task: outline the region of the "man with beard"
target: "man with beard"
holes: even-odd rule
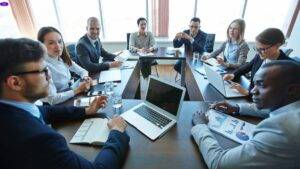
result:
[[[63,106],[50,106],[38,107],[33,104],[35,101],[48,95],[48,91],[50,76],[44,58],[46,54],[46,49],[41,43],[28,39],[4,39],[0,40],[0,117],[1,121],[0,126],[2,130],[0,140],[0,169],[42,169],[56,169],[60,168],[69,169],[79,169],[110,168],[115,169],[121,167],[128,149],[129,137],[125,132],[126,124],[124,120],[120,117],[116,117],[109,121],[108,126],[111,130],[108,140],[93,162],[90,162],[70,150],[64,137],[59,134],[47,125],[57,121],[77,119],[81,119],[86,116],[96,114],[97,110],[106,105],[106,97],[102,96],[96,98],[88,108],[79,108],[72,106],[67,107]]]

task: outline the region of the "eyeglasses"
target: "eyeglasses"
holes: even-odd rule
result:
[[[191,28],[193,28],[197,29],[201,26],[198,26],[190,25]]]
[[[49,74],[48,75],[49,71],[48,67],[45,67],[45,68],[41,70],[27,71],[21,72],[13,73],[13,75],[19,75],[34,74],[39,74],[43,73],[48,76]]]
[[[270,45],[269,47],[263,48],[259,48],[253,47],[254,51],[258,52],[259,53],[265,52],[265,51],[274,46],[275,45]]]

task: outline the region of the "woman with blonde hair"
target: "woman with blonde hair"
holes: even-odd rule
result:
[[[222,44],[220,48],[208,55],[205,55],[201,58],[204,60],[211,58],[217,58],[218,63],[225,68],[229,68],[234,69],[239,67],[245,63],[247,58],[247,55],[249,51],[249,47],[247,43],[246,43],[244,39],[245,25],[245,21],[241,19],[236,19],[231,22],[227,29],[227,40]],[[219,57],[216,57],[221,54],[222,52],[223,56]]]

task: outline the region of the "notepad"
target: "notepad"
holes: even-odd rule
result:
[[[232,140],[241,144],[242,144],[252,139],[253,130],[255,129],[256,125],[252,124],[236,118],[212,109],[210,109],[207,113],[209,120],[208,127],[212,130]]]
[[[85,97],[83,98],[79,98],[74,100],[74,106],[79,107],[88,107],[92,102],[95,98],[96,97]]]
[[[120,82],[121,80],[121,72],[120,68],[110,68],[110,69],[105,71],[101,71],[99,78],[98,83],[113,82]]]
[[[102,145],[107,141],[110,131],[107,125],[108,121],[108,119],[96,118],[91,118],[85,120],[72,138],[70,142],[70,143],[75,144],[87,144],[98,145]]]
[[[203,62],[207,63],[207,64],[215,67],[220,66],[220,65],[215,58],[210,58],[206,60],[203,60]]]
[[[142,52],[138,52],[136,53],[140,56],[154,56],[154,53],[151,52],[147,53]]]

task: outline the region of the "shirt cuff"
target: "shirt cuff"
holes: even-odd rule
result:
[[[208,132],[210,133],[210,130],[206,124],[199,124],[197,125],[193,127],[192,126],[191,133],[196,141],[198,143],[196,144],[200,144],[198,142],[200,139],[201,138]]]

